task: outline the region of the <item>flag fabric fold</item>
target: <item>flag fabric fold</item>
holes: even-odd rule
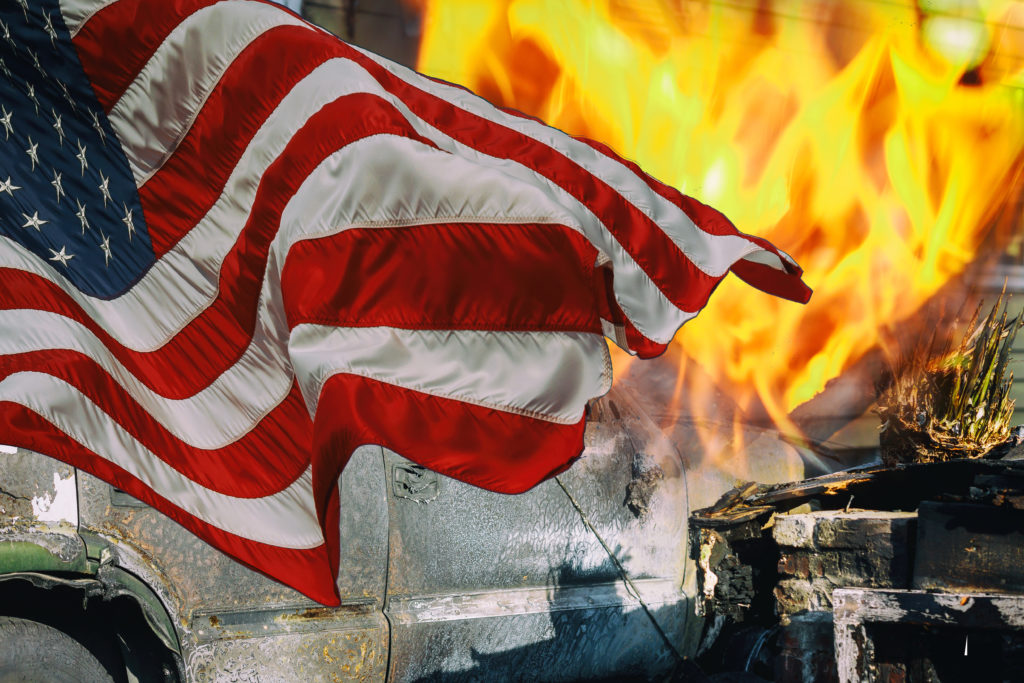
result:
[[[356,446],[378,443],[432,469],[493,491],[519,493],[562,470],[581,452],[586,402],[611,388],[606,336],[643,358],[659,354],[729,272],[767,293],[804,302],[810,294],[793,259],[762,239],[740,233],[721,213],[654,180],[598,143],[570,137],[531,118],[495,108],[462,88],[427,78],[339,40],[275,5],[257,0],[20,0],[0,10],[0,439],[85,469],[157,508],[219,549],[325,604],[337,604],[338,475]]]

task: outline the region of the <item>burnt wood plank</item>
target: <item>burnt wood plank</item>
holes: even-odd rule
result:
[[[968,590],[1006,592],[1024,592],[1024,511],[1006,507],[961,503],[940,503],[927,501],[920,504],[918,518],[918,533],[912,584],[915,589]]]

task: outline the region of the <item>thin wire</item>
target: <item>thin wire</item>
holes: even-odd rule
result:
[[[589,520],[584,511],[566,487],[558,475],[554,478],[580,516],[582,521],[599,542],[617,569],[626,586],[638,601],[657,632],[662,639],[672,655],[680,664],[684,664],[686,660],[677,649],[657,621],[636,587],[620,562]]]

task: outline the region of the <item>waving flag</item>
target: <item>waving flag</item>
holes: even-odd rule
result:
[[[658,355],[730,270],[764,291],[804,302],[810,295],[793,260],[761,239],[739,233],[720,213],[657,182],[598,144],[575,139],[532,119],[494,108],[463,89],[426,78],[341,41],[274,5],[253,0],[20,0],[0,8],[0,440],[47,454],[89,471],[154,506],[221,550],[323,603],[336,604],[338,475],[355,446],[378,443],[448,475],[498,492],[521,492],[566,467],[581,452],[585,403],[609,390],[611,375],[604,334],[642,356]]]

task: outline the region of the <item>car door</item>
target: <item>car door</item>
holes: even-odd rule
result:
[[[644,427],[634,403],[615,390],[592,406],[584,455],[568,471],[523,494],[512,496],[492,493],[426,470],[395,454],[386,451],[387,505],[390,529],[386,613],[391,625],[390,680],[572,680],[606,678],[650,678],[670,671],[674,660],[669,647],[685,649],[691,600],[683,591],[687,510],[685,481],[677,453]]]

